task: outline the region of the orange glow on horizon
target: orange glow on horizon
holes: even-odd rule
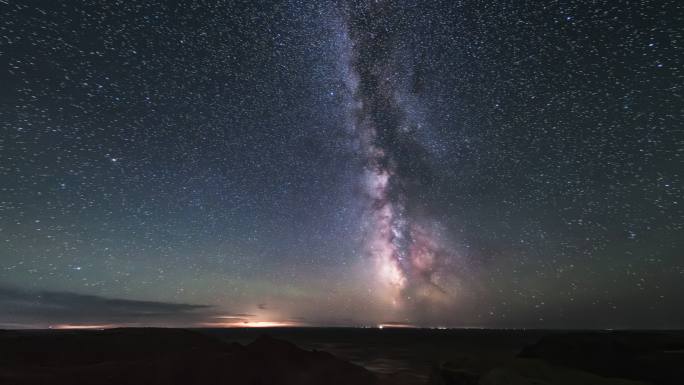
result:
[[[258,328],[281,327],[298,327],[307,326],[306,324],[298,322],[286,321],[231,321],[227,322],[214,322],[202,323],[201,326],[206,327],[213,327],[236,328]]]
[[[76,324],[59,324],[55,325],[51,325],[49,328],[51,329],[66,330],[72,330],[85,329],[89,330],[94,329],[108,329],[120,327],[119,325],[111,324],[86,324],[82,325]]]
[[[417,326],[415,325],[410,324],[392,323],[382,323],[378,325],[378,329],[383,329],[388,328],[386,329],[393,328],[417,328]]]

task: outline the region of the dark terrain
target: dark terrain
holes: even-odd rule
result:
[[[513,384],[681,384],[684,377],[684,332],[579,332],[507,330],[339,329],[161,329],[148,328],[77,331],[0,331],[0,384],[271,384]]]

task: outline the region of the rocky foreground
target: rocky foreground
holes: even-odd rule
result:
[[[379,380],[374,374],[363,368],[341,360],[325,352],[305,351],[287,342],[264,336],[247,345],[224,342],[197,332],[177,329],[112,329],[100,331],[92,331],[26,334],[21,332],[5,332],[0,338],[0,384],[28,385],[37,384],[99,384],[104,385],[147,384],[190,385],[232,384],[236,385],[287,384],[379,384]]]
[[[156,384],[160,385],[225,384],[243,385],[335,384],[414,384],[403,377],[374,372],[322,351],[305,350],[283,340],[262,336],[245,345],[229,342],[195,330],[145,328],[141,329],[116,329],[92,331],[0,331],[0,384],[25,385],[42,384],[97,385]],[[472,384],[489,385],[556,384],[635,385],[639,384],[672,385],[684,383],[684,340],[681,333],[551,333],[508,359],[487,361],[474,355],[464,356],[463,361],[446,361],[435,365],[427,380],[428,385],[455,385]]]
[[[429,385],[463,385],[467,384],[490,385],[573,385],[580,384],[603,385],[673,385],[684,384],[684,339],[681,333],[655,332],[574,332],[570,333],[554,333],[543,337],[536,343],[524,348],[516,357],[492,367],[473,371],[471,363],[445,362],[435,368],[430,378]]]

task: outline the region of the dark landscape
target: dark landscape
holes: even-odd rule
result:
[[[562,331],[453,329],[449,330],[320,328],[210,329],[123,328],[102,330],[68,330],[0,331],[0,383],[22,385],[45,384],[383,384],[417,384],[440,385],[463,384],[680,384],[684,374],[684,331]]]

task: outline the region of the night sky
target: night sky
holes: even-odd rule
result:
[[[265,325],[580,328],[684,328],[684,183],[684,20],[678,0],[640,1],[356,1],[248,1],[0,0],[0,327],[205,326]]]

